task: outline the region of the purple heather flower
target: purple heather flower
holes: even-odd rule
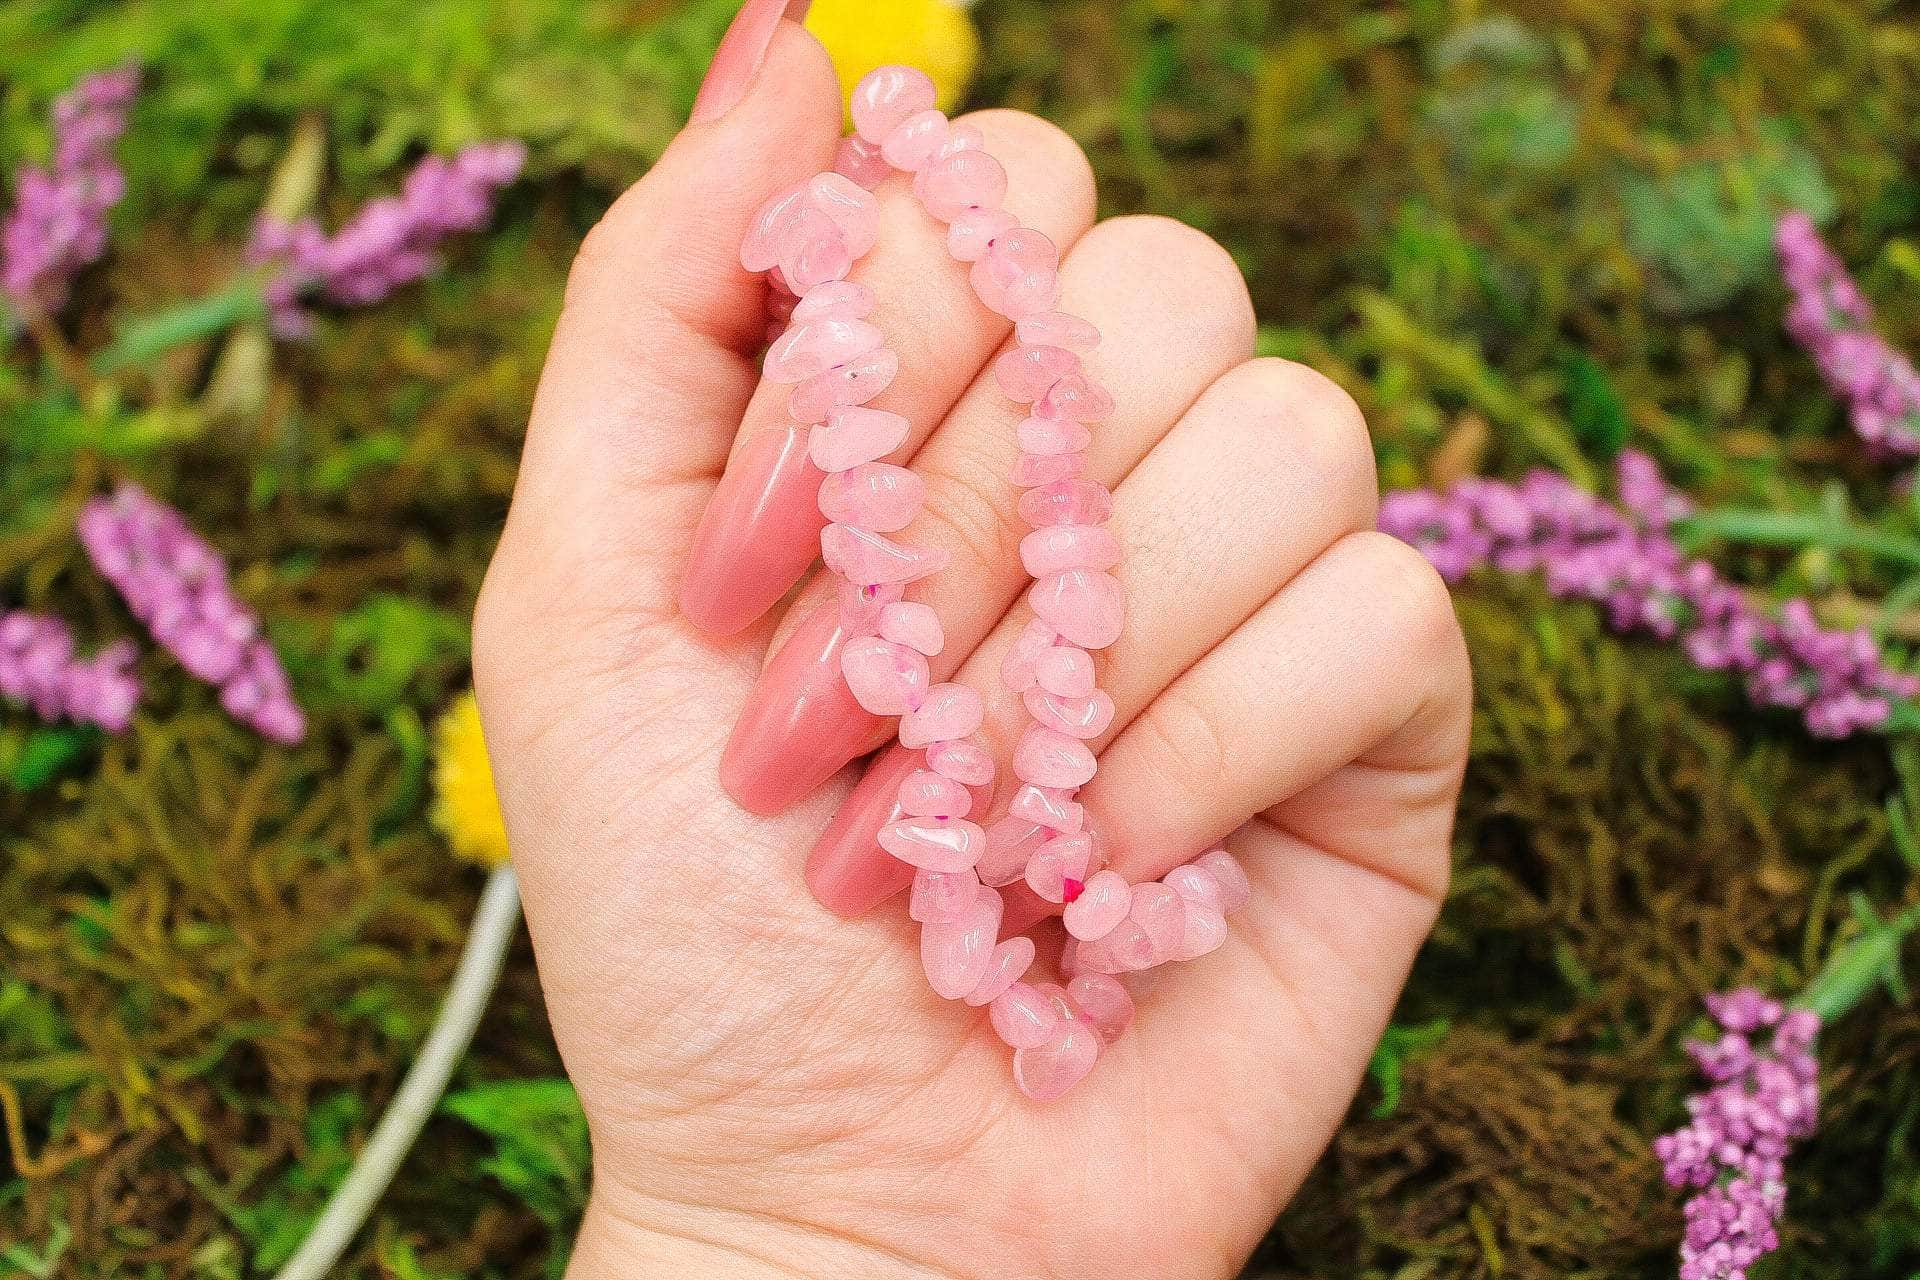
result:
[[[0,611],[0,696],[25,704],[48,723],[66,720],[121,733],[129,726],[141,689],[132,671],[138,653],[130,641],[116,642],[87,659],[76,658],[73,638],[65,623],[55,617],[21,611]]]
[[[1517,484],[1474,478],[1461,481],[1444,494],[1428,490],[1398,491],[1383,499],[1379,527],[1418,548],[1450,583],[1483,566],[1509,573],[1540,571],[1553,594],[1601,604],[1613,628],[1677,641],[1691,661],[1705,669],[1738,673],[1754,703],[1797,710],[1815,736],[1837,738],[1885,724],[1896,701],[1920,695],[1920,678],[1890,669],[1866,630],[1832,631],[1820,628],[1805,600],[1791,600],[1769,617],[1706,562],[1686,556],[1668,530],[1690,508],[1645,455],[1629,451],[1619,459],[1619,508],[1587,493],[1559,475],[1537,470]]]
[[[525,161],[525,147],[516,141],[475,144],[449,158],[427,157],[406,178],[400,195],[373,200],[330,238],[310,219],[290,224],[263,215],[256,224],[247,257],[272,272],[267,293],[275,331],[285,338],[305,337],[311,330],[311,317],[300,305],[301,297],[312,292],[339,306],[363,306],[379,301],[400,286],[426,276],[436,263],[435,247],[450,235],[479,228],[489,217],[496,194],[518,174]]]
[[[53,113],[54,153],[51,168],[25,167],[18,176],[14,209],[0,230],[0,285],[20,309],[48,310],[63,301],[72,275],[104,254],[107,238],[107,215],[125,192],[125,178],[113,155],[113,146],[122,133],[138,84],[138,71],[131,66],[88,76],[56,102]]]
[[[1653,1141],[1668,1184],[1696,1192],[1685,1205],[1686,1229],[1680,1252],[1680,1280],[1745,1280],[1747,1268],[1778,1245],[1777,1225],[1785,1208],[1785,1161],[1793,1143],[1813,1134],[1817,1121],[1818,1065],[1811,1048],[1821,1025],[1818,1016],[1806,1009],[1790,1009],[1750,988],[1704,998],[1722,1033],[1714,1042],[1690,1041],[1686,1048],[1712,1087],[1687,1099],[1690,1123]],[[1754,1042],[1760,1031],[1772,1032],[1764,1048]]]
[[[1875,331],[1873,309],[1842,263],[1820,237],[1810,217],[1795,210],[1784,215],[1776,226],[1775,241],[1784,280],[1794,295],[1785,319],[1786,328],[1813,359],[1833,391],[1847,401],[1856,433],[1880,452],[1895,456],[1920,455],[1920,375],[1908,358],[1890,347]]]
[[[131,484],[123,484],[109,497],[94,499],[81,511],[77,534],[96,568],[110,581],[158,642],[168,648],[193,675],[220,688],[227,712],[276,742],[293,743],[305,736],[305,718],[293,698],[279,659],[260,633],[259,618],[231,594],[225,563],[212,547],[191,531],[181,514]]]

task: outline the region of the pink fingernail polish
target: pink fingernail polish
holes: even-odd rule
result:
[[[861,915],[910,885],[914,869],[882,849],[876,838],[881,826],[903,814],[896,799],[902,780],[921,765],[922,753],[895,746],[878,757],[828,825],[809,854],[804,878],[818,901],[834,913],[847,917]]]
[[[797,22],[803,20],[812,0],[746,0],[722,39],[699,90],[688,123],[701,124],[717,120],[737,105],[745,96],[764,59],[781,19],[787,18]]]
[[[849,692],[840,665],[840,653],[847,636],[835,604],[821,605],[794,631],[759,678],[723,753],[719,777],[724,788],[745,810],[764,816],[776,815],[812,792],[850,761],[876,747],[885,738],[887,723],[860,708]]]
[[[724,474],[699,523],[680,593],[681,612],[697,627],[713,635],[732,635],[751,625],[791,589],[818,554],[818,539],[826,521],[819,511],[818,492],[824,476],[807,457],[807,429],[790,425],[763,431],[746,444]]]

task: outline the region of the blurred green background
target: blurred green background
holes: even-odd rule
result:
[[[125,618],[67,535],[100,458],[139,477],[235,557],[237,589],[268,618],[316,730],[297,750],[263,749],[164,656],[144,660],[151,700],[126,738],[48,741],[15,709],[0,721],[0,1276],[241,1278],[272,1270],[338,1181],[432,1020],[480,881],[428,824],[428,725],[465,681],[467,616],[511,489],[520,433],[571,253],[600,210],[656,156],[683,119],[731,4],[473,0],[0,0],[0,173],[45,155],[48,102],[83,73],[135,56],[148,72],[123,155],[131,177],[110,260],[87,274],[62,321],[79,348],[104,347],[122,321],[209,291],[228,278],[274,174],[302,155],[329,227],[427,153],[494,136],[524,139],[531,162],[488,231],[454,243],[444,272],[370,310],[326,316],[316,341],[258,353],[224,412],[207,394],[211,344],[185,345],[88,396],[62,393],[24,347],[0,358],[0,596],[65,613],[90,642],[126,632]],[[1060,123],[1094,158],[1104,212],[1162,211],[1220,238],[1248,273],[1267,351],[1307,360],[1341,380],[1367,410],[1389,488],[1548,465],[1590,481],[1630,442],[1703,500],[1812,510],[1835,478],[1864,510],[1905,508],[1894,470],[1865,461],[1808,361],[1785,339],[1769,234],[1780,209],[1806,208],[1859,272],[1895,345],[1920,348],[1920,9],[1869,0],[1403,0],[986,1],[972,11],[983,53],[965,102],[1026,108]],[[1676,1050],[1702,991],[1746,981],[1789,993],[1856,927],[1851,895],[1889,911],[1916,898],[1884,815],[1906,746],[1812,743],[1791,719],[1744,710],[1734,688],[1525,585],[1478,582],[1460,594],[1480,691],[1453,896],[1348,1123],[1250,1272],[1295,1277],[1670,1276],[1681,1220],[1646,1143],[1678,1121],[1693,1069]],[[587,1181],[584,1132],[560,1074],[523,942],[470,1059],[343,1274],[401,1279],[556,1276]],[[1880,1001],[1823,1038],[1824,1127],[1795,1159],[1785,1244],[1767,1276],[1914,1276],[1920,1253],[1920,1016]],[[1813,596],[1835,618],[1888,591],[1874,564],[1822,552],[1732,554],[1729,571]]]

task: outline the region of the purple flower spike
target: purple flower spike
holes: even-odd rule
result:
[[[65,623],[52,616],[17,611],[0,613],[0,696],[25,704],[49,724],[63,720],[92,725],[117,733],[129,727],[141,687],[131,671],[138,656],[132,642],[122,641],[102,649],[88,660],[74,657],[75,643]]]
[[[1811,1049],[1821,1023],[1810,1010],[1788,1009],[1750,988],[1704,998],[1724,1034],[1712,1042],[1691,1041],[1686,1048],[1713,1086],[1687,1099],[1690,1123],[1653,1141],[1669,1185],[1696,1190],[1685,1206],[1686,1230],[1680,1252],[1680,1280],[1745,1280],[1747,1269],[1778,1245],[1777,1225],[1785,1208],[1785,1161],[1793,1142],[1812,1135],[1817,1121],[1818,1065]],[[1766,1047],[1754,1043],[1760,1031],[1772,1032]]]
[[[192,532],[181,515],[132,484],[122,484],[113,495],[88,502],[77,522],[78,535],[95,567],[110,581],[157,641],[170,650],[193,675],[219,688],[227,712],[271,740],[291,744],[305,737],[305,718],[293,698],[278,656],[261,636],[258,617],[230,593],[226,565],[214,549]]]
[[[1837,256],[1821,239],[1811,219],[1796,210],[1783,216],[1776,227],[1775,242],[1784,279],[1794,296],[1786,316],[1785,327],[1814,360],[1832,390],[1847,401],[1855,430],[1871,447],[1885,455],[1904,457],[1920,454],[1920,376],[1908,358],[1893,349],[1875,332],[1872,308]]]
[[[488,220],[496,193],[517,176],[525,161],[525,147],[516,141],[474,144],[451,158],[427,157],[405,179],[401,194],[372,201],[330,238],[310,218],[292,225],[264,216],[256,222],[248,260],[272,272],[267,292],[275,332],[285,338],[305,337],[311,332],[312,318],[300,305],[301,297],[312,292],[337,305],[362,306],[377,302],[397,288],[427,275],[436,263],[435,249],[447,236],[477,229]]]
[[[0,229],[0,286],[21,310],[50,310],[64,301],[72,276],[106,251],[108,214],[125,192],[125,178],[114,157],[113,146],[125,129],[127,114],[138,86],[138,70],[125,67],[87,77],[56,102],[53,113],[54,153],[52,168],[25,167],[19,173],[14,210]]]
[[[1755,704],[1796,709],[1816,737],[1839,738],[1886,723],[1896,701],[1920,695],[1920,678],[1889,669],[1868,631],[1824,631],[1804,600],[1788,601],[1775,618],[1760,610],[1705,561],[1687,557],[1668,531],[1689,509],[1685,498],[1667,485],[1647,456],[1629,450],[1619,460],[1620,507],[1605,503],[1552,472],[1534,471],[1517,485],[1475,478],[1461,481],[1444,494],[1423,490],[1395,492],[1382,500],[1379,527],[1419,549],[1450,583],[1483,566],[1509,573],[1540,571],[1554,595],[1589,600],[1604,607],[1613,628],[1677,641],[1696,666],[1741,674]]]

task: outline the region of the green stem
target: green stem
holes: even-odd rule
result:
[[[1823,516],[1740,509],[1705,510],[1683,519],[1674,526],[1684,541],[1693,542],[1716,537],[1730,541],[1761,545],[1792,547],[1818,546],[1841,551],[1854,551],[1920,569],[1920,541],[1849,523],[1835,521]]]
[[[1828,1025],[1853,1008],[1879,981],[1897,983],[1901,949],[1908,936],[1920,925],[1920,906],[1915,906],[1891,921],[1874,923],[1833,952],[1824,966],[1793,1003],[1812,1010]]]

